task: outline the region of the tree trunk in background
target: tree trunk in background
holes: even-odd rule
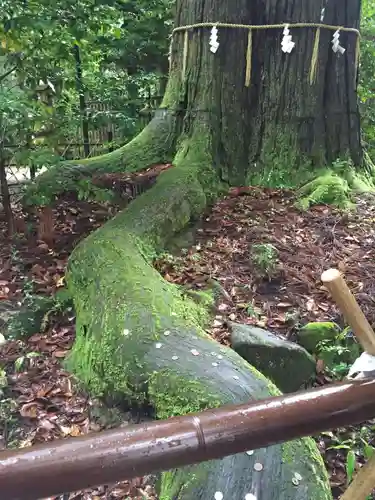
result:
[[[82,65],[79,46],[76,43],[73,47],[73,52],[75,60],[76,74],[76,88],[79,95],[79,103],[81,119],[82,127],[82,132],[84,148],[84,154],[86,158],[90,155],[89,129],[89,125],[87,115],[87,109],[86,102],[84,85],[82,73]]]
[[[275,184],[285,175],[298,174],[298,170],[330,164],[338,158],[351,159],[355,165],[361,165],[360,125],[355,84],[355,53],[357,36],[353,33],[341,33],[340,42],[347,49],[344,55],[334,53],[331,46],[333,31],[321,29],[316,84],[310,85],[309,74],[316,28],[291,28],[291,34],[296,45],[291,54],[284,54],[281,49],[282,29],[253,30],[251,87],[245,87],[246,54],[248,31],[244,29],[219,29],[220,47],[215,55],[209,49],[210,28],[189,30],[189,47],[186,76],[181,93],[181,107],[186,110],[185,121],[189,122],[192,117],[205,113],[210,121],[213,140],[213,154],[215,165],[221,177],[233,184],[244,184],[247,178],[253,183],[273,180]],[[360,0],[254,0],[229,0],[218,2],[214,0],[182,0],[178,2],[176,27],[204,22],[220,22],[263,25],[282,23],[310,22],[319,23],[323,7],[325,24],[358,28],[360,13]],[[181,71],[184,33],[175,34],[173,49],[174,70]]]
[[[0,154],[0,181],[1,199],[3,207],[6,223],[7,221],[8,237],[12,237],[14,233],[14,219],[12,210],[11,205],[11,201],[7,179],[6,174],[6,162]]]

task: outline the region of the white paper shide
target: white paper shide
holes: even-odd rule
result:
[[[286,25],[283,31],[283,38],[281,43],[282,51],[285,53],[291,53],[291,52],[295,46],[295,42],[292,41],[292,37],[290,34],[289,25]]]
[[[218,29],[215,25],[211,30],[210,41],[209,40],[210,48],[211,52],[215,54],[217,51],[219,47],[218,34]]]
[[[335,53],[339,52],[340,54],[344,54],[346,49],[340,45],[340,30],[337,30],[334,34],[332,40],[332,49]]]

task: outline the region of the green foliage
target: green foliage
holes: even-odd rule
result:
[[[346,328],[338,333],[333,339],[324,340],[318,343],[316,350],[318,357],[323,360],[327,370],[333,377],[340,378],[347,375],[350,367],[359,356],[362,350],[360,346],[355,339],[350,333],[350,328]]]
[[[0,133],[2,138],[0,155],[5,159],[6,163],[14,163],[28,166],[32,166],[36,169],[56,164],[59,159],[47,145],[43,144],[35,144],[31,149],[31,141],[34,133],[42,123],[48,124],[50,117],[49,109],[41,103],[32,99],[29,92],[17,86],[11,86],[11,81],[7,81],[0,83]]]
[[[302,346],[310,352],[314,354],[318,353],[318,344],[324,341],[329,341],[333,342],[336,338],[340,331],[340,329],[336,323],[330,322],[310,322],[303,326],[298,332],[299,342]]]
[[[369,151],[371,158],[375,159],[375,88],[374,84],[375,66],[375,46],[374,42],[375,36],[375,3],[371,0],[363,0],[362,5],[361,30],[361,55],[359,79],[358,90],[362,120],[363,137],[365,146]]]
[[[261,275],[270,277],[275,272],[278,260],[278,251],[275,246],[271,244],[265,243],[267,244],[255,244],[251,245],[250,252],[250,257],[252,261],[255,265],[258,271]]]
[[[113,125],[118,132],[118,140],[122,142],[128,140],[138,132],[143,125],[138,118],[138,113],[150,96],[162,93],[160,86],[167,73],[168,34],[171,28],[172,0],[163,0],[127,2],[120,0],[110,0],[100,3],[89,0],[64,0],[56,5],[46,0],[36,0],[25,2],[21,0],[0,0],[2,20],[0,24],[0,83],[12,96],[0,96],[2,104],[12,101],[7,111],[16,111],[6,115],[9,122],[16,120],[16,124],[8,123],[7,127],[13,131],[15,125],[17,132],[9,143],[23,145],[17,153],[16,163],[37,168],[55,165],[66,148],[58,149],[57,144],[71,142],[82,142],[80,130],[82,115],[77,84],[77,70],[73,47],[78,45],[82,63],[82,85],[86,100],[100,103],[100,107],[88,104],[87,113],[90,119],[90,129],[97,129],[104,125]]]
[[[77,181],[77,194],[79,200],[96,201],[101,203],[114,201],[115,195],[112,191],[98,187],[93,184],[90,179],[84,179]]]

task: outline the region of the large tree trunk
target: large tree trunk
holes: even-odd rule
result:
[[[337,159],[350,160],[358,167],[362,164],[359,115],[356,90],[356,50],[357,34],[341,32],[340,42],[347,49],[344,55],[333,52],[331,42],[334,31],[322,28],[319,47],[316,82],[311,85],[309,75],[316,28],[296,28],[290,30],[296,45],[291,54],[284,54],[281,49],[282,29],[253,30],[251,86],[245,87],[246,55],[249,30],[239,29],[219,28],[219,50],[214,56],[209,49],[209,28],[190,29],[185,80],[178,85],[181,90],[181,101],[189,117],[205,113],[209,119],[213,140],[212,152],[215,166],[221,178],[232,184],[259,184],[290,185],[309,178],[314,168],[330,165]],[[219,21],[229,23],[263,25],[290,23],[319,23],[324,6],[324,24],[359,28],[360,0],[349,1],[335,0],[260,0],[251,2],[247,0],[235,0],[223,2],[204,0],[180,0],[176,26]],[[172,53],[173,69],[181,72],[184,37],[184,32],[177,32]]]
[[[209,52],[209,29],[196,29],[190,31],[185,78],[182,77],[184,36],[177,32],[174,38],[170,79],[161,109],[144,131],[126,146],[110,154],[43,174],[35,186],[37,194],[50,198],[64,190],[73,188],[76,179],[96,171],[137,170],[159,162],[173,160],[174,167],[162,173],[154,187],[131,203],[129,207],[79,245],[71,256],[67,280],[74,298],[77,316],[76,340],[70,359],[70,367],[95,395],[153,404],[158,418],[187,413],[209,407],[263,398],[278,391],[271,383],[230,349],[220,347],[203,331],[210,317],[203,305],[197,305],[178,288],[164,281],[152,266],[152,259],[176,234],[201,215],[207,206],[219,193],[224,183],[243,184],[249,180],[281,182],[285,176],[299,175],[308,179],[313,166],[329,165],[336,158],[350,159],[360,168],[361,162],[358,114],[354,84],[354,34],[342,35],[342,42],[347,48],[344,58],[334,54],[330,47],[331,32],[322,31],[316,84],[310,86],[308,73],[315,30],[302,28],[291,31],[298,46],[289,56],[280,52],[281,30],[262,30],[254,34],[252,79],[249,89],[244,85],[247,30],[225,29],[219,31],[220,47],[216,55]],[[208,500],[221,491],[224,499],[245,499],[251,493],[260,500],[331,499],[326,472],[316,446],[307,439],[256,451],[253,455],[243,454],[163,474],[160,499]],[[177,25],[216,21],[250,24],[319,22],[324,2],[315,0],[221,0],[178,0],[177,5]],[[359,0],[329,0],[324,22],[346,26],[358,26]],[[292,482],[295,472],[303,478],[297,487]],[[262,463],[262,471],[254,471],[254,463]]]

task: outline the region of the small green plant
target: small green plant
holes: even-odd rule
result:
[[[100,203],[113,202],[115,195],[112,191],[98,187],[93,184],[90,179],[83,179],[77,182],[77,187],[78,185],[77,194],[79,200],[94,201]]]
[[[350,332],[350,328],[346,328],[337,334],[334,339],[323,340],[317,344],[317,350],[318,356],[324,363],[328,371],[334,378],[341,378],[347,375],[350,367],[359,356],[362,349]]]
[[[347,480],[347,484],[348,484],[352,481],[355,470],[356,464],[356,456],[354,451],[350,449],[347,455],[346,466]]]
[[[26,371],[26,369],[30,367],[33,363],[33,359],[40,357],[40,354],[36,352],[30,352],[25,355],[26,356],[21,356],[16,359],[15,362],[15,370],[16,372],[20,372],[23,367]]]
[[[261,313],[260,309],[256,307],[251,303],[250,302],[247,306],[246,311],[247,315],[252,318],[259,319]]]
[[[3,389],[7,387],[8,383],[6,371],[0,368],[0,398],[1,398],[3,393]]]
[[[322,435],[328,437],[331,441],[331,445],[326,449],[336,451],[347,452],[346,459],[346,463],[347,483],[349,484],[352,480],[356,469],[358,456],[362,456],[367,460],[373,456],[375,449],[371,444],[374,428],[370,425],[365,425],[351,432],[345,431],[344,434],[334,433],[330,431],[321,433]]]
[[[255,266],[262,276],[268,276],[269,279],[275,271],[277,266],[278,260],[278,251],[276,247],[271,244],[268,243],[264,244],[252,244],[250,251],[250,256]]]
[[[67,288],[60,288],[56,293],[53,298],[53,302],[52,304],[45,313],[42,319],[41,324],[41,331],[46,331],[51,315],[61,313],[68,310],[73,308],[73,304],[72,300],[71,295]]]

